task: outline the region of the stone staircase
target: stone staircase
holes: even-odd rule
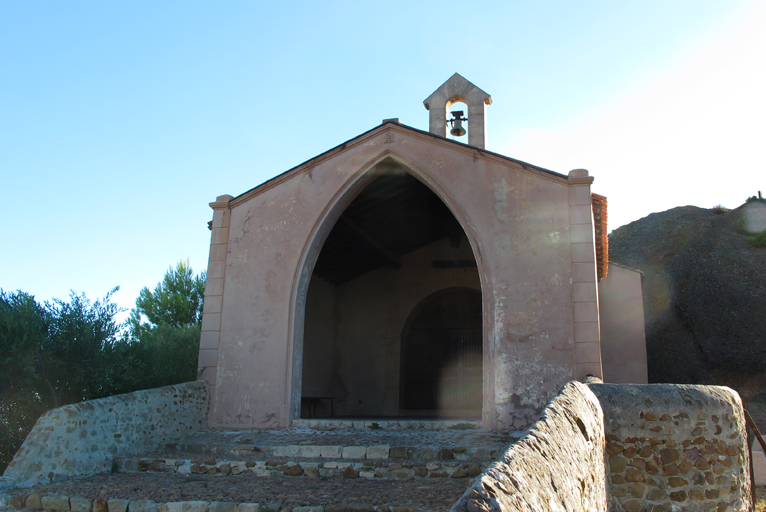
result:
[[[464,478],[477,476],[520,436],[482,431],[475,423],[451,421],[401,421],[297,420],[291,429],[253,431],[205,430],[176,443],[169,443],[152,453],[118,459],[115,469],[120,472],[154,472],[203,475],[221,475],[269,477],[348,478]]]
[[[291,428],[278,430],[204,430],[177,442],[169,443],[150,453],[116,459],[111,474],[58,482],[15,492],[9,502],[16,508],[35,510],[47,509],[43,502],[69,503],[70,508],[58,507],[59,512],[140,512],[320,512],[365,511],[370,512],[445,511],[460,497],[471,482],[507,449],[521,434],[488,432],[479,428],[477,423],[452,421],[392,421],[298,420]]]

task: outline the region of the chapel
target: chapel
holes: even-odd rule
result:
[[[613,382],[646,383],[646,361],[640,272],[625,267],[609,270],[606,198],[591,191],[594,178],[581,168],[561,174],[486,149],[486,111],[492,96],[456,73],[423,102],[430,118],[427,132],[390,119],[238,196],[220,195],[214,202],[199,359],[201,378],[210,384],[209,427],[244,428],[285,428],[302,418],[455,419],[477,421],[487,430],[520,429],[534,422],[547,402],[569,381],[591,375]]]

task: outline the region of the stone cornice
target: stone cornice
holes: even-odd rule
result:
[[[566,180],[568,185],[589,185],[593,183],[595,177],[589,176],[584,177],[570,177]]]

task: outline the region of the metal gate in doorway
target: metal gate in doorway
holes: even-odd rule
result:
[[[445,291],[428,298],[416,308],[408,328],[403,332],[401,357],[400,409],[430,415],[446,415],[475,416],[480,414],[482,403],[482,331],[481,296],[478,291],[463,289]]]

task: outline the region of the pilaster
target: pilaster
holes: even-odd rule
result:
[[[230,223],[230,211],[229,201],[234,198],[229,195],[217,196],[216,202],[209,203],[214,212],[211,227],[211,239],[203,311],[198,366],[202,373],[201,378],[209,383],[210,410],[214,409],[214,404],[217,379],[218,353],[220,340],[221,322],[227,253]]]
[[[569,171],[568,179],[569,189],[569,217],[572,267],[573,305],[575,349],[575,358],[577,367],[576,378],[581,379],[589,374],[602,378],[603,374],[601,360],[599,310],[598,302],[595,239],[590,186],[593,180],[584,169]]]

